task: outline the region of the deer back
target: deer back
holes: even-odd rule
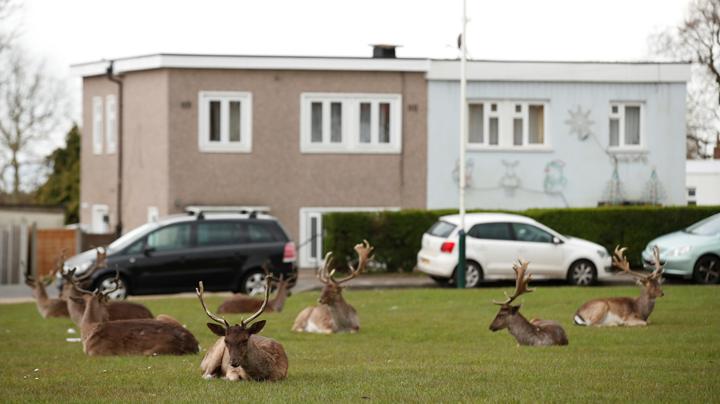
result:
[[[161,355],[165,354],[174,355],[193,354],[199,352],[198,342],[192,333],[186,329],[173,323],[151,319],[134,319],[103,322],[96,325],[89,336],[84,339],[84,350],[89,355],[151,355],[156,354]]]

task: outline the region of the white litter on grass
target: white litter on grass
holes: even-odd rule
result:
[[[72,338],[66,338],[66,341],[69,342],[81,342],[81,338],[74,337]]]
[[[76,332],[77,331],[73,328],[68,328],[67,331],[68,334],[75,334]]]
[[[151,369],[151,366],[148,366],[147,369]]]
[[[32,371],[34,372],[38,372],[39,370],[39,368],[36,368]]]
[[[394,311],[394,310],[398,310],[400,308],[397,306],[391,306],[389,309],[389,310]]]

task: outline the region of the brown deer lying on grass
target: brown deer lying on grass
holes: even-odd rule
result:
[[[515,338],[519,345],[543,346],[558,345],[568,345],[568,340],[565,331],[559,323],[555,321],[534,319],[530,321],[526,319],[519,313],[520,305],[514,306],[510,304],[520,295],[534,291],[534,289],[528,289],[528,283],[531,278],[531,275],[524,276],[528,266],[528,262],[524,261],[519,261],[512,265],[516,275],[516,288],[514,293],[511,297],[506,295],[507,299],[502,302],[493,302],[501,306],[500,310],[490,326],[490,330],[494,332],[507,327],[511,335]]]
[[[350,275],[336,281],[334,274],[335,270],[330,270],[332,263],[331,253],[326,254],[324,266],[318,270],[318,277],[325,285],[318,300],[318,305],[305,308],[297,317],[291,331],[302,332],[323,333],[328,334],[342,332],[358,332],[360,327],[359,320],[355,309],[345,301],[342,295],[342,284],[358,276],[365,268],[374,248],[365,239],[363,244],[357,244],[354,248],[359,258],[357,270],[350,265]]]
[[[230,380],[276,381],[286,378],[288,367],[288,359],[282,345],[275,340],[258,335],[265,325],[266,321],[262,320],[249,324],[262,314],[269,300],[271,276],[266,276],[266,290],[261,307],[252,315],[238,324],[231,326],[224,318],[214,314],[208,310],[203,298],[204,289],[201,281],[196,291],[200,302],[208,317],[219,324],[207,323],[208,328],[215,334],[220,337],[208,351],[201,362],[201,367],[203,378],[221,377]]]
[[[263,300],[240,294],[237,294],[224,301],[219,307],[217,313],[255,313],[262,306]],[[291,294],[289,287],[289,283],[293,281],[296,276],[294,275],[286,279],[281,275],[277,284],[276,294],[274,298],[269,300],[264,312],[281,312],[284,306],[285,301]],[[266,273],[266,277],[271,275],[268,266],[263,266]]]
[[[660,262],[658,246],[653,247],[653,257],[655,269],[650,275],[643,275],[631,271],[629,263],[624,255],[626,248],[617,247],[614,252],[613,265],[636,278],[638,285],[643,287],[641,294],[638,298],[621,297],[594,299],[587,302],[577,310],[574,316],[575,325],[612,326],[644,326],[648,324],[648,319],[654,308],[656,298],[664,296],[661,286],[663,267]]]
[[[80,326],[83,349],[86,354],[91,356],[100,355],[139,355],[168,354],[173,355],[194,354],[199,351],[198,341],[191,333],[176,321],[166,321],[151,319],[137,319],[110,321],[107,306],[107,295],[115,291],[113,290],[102,292],[84,290],[74,283],[74,287],[81,293],[85,304],[85,309]],[[69,299],[78,299],[74,296]]]
[[[37,279],[28,273],[24,282],[32,289],[32,294],[35,299],[38,311],[43,318],[54,317],[68,317],[69,315],[67,304],[65,300],[65,294],[61,292],[59,298],[49,298],[47,294],[46,287],[50,285],[54,280],[57,273],[63,266],[65,254],[65,250],[62,250],[52,271],[47,275],[41,279]]]

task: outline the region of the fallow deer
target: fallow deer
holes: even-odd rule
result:
[[[530,322],[519,313],[520,305],[514,306],[510,304],[518,297],[523,294],[532,292],[535,289],[528,289],[528,283],[531,278],[531,274],[525,275],[529,262],[520,260],[512,265],[516,275],[516,288],[514,293],[511,297],[506,294],[506,300],[502,302],[493,302],[501,306],[499,311],[489,328],[494,332],[506,328],[515,339],[519,345],[541,346],[560,345],[568,345],[568,340],[565,331],[557,321],[548,320],[532,319]]]
[[[230,380],[274,381],[286,378],[288,367],[288,358],[282,345],[275,340],[258,335],[265,325],[266,321],[262,320],[249,324],[262,314],[267,305],[269,298],[271,277],[267,275],[264,299],[260,308],[253,314],[239,323],[231,326],[227,320],[209,311],[203,299],[204,288],[201,281],[196,291],[200,302],[208,317],[219,324],[207,323],[208,328],[215,334],[220,337],[207,352],[200,364],[203,378],[221,377]]]
[[[194,354],[199,351],[198,342],[191,332],[181,326],[176,322],[151,319],[137,319],[110,321],[107,306],[107,295],[115,290],[101,292],[96,289],[92,291],[84,290],[74,283],[74,287],[81,293],[85,303],[85,309],[80,326],[83,349],[86,354],[91,356],[100,355],[157,355],[169,354],[173,355]],[[74,295],[71,299],[77,299]]]
[[[62,293],[60,294],[59,298],[49,298],[45,288],[52,283],[58,270],[62,267],[65,252],[63,249],[58,258],[58,262],[50,273],[41,279],[37,279],[30,274],[26,274],[25,282],[32,290],[32,294],[35,299],[38,311],[43,318],[54,317],[68,317],[69,315],[67,304]]]
[[[613,257],[613,265],[628,274],[636,278],[637,284],[643,287],[640,296],[636,298],[624,297],[603,298],[590,300],[578,309],[574,316],[574,324],[585,326],[644,326],[648,325],[648,319],[654,308],[656,298],[665,296],[661,286],[663,267],[660,262],[658,246],[653,247],[654,271],[649,275],[643,275],[631,271],[629,263],[624,255],[626,248],[621,248],[617,245]]]
[[[254,313],[262,306],[263,300],[240,294],[237,294],[224,301],[219,307],[217,312],[222,314],[229,313]],[[266,307],[265,312],[281,312],[284,306],[285,301],[291,294],[289,288],[289,284],[296,276],[294,275],[288,278],[284,278],[281,274],[277,283],[276,294],[274,298],[269,300]],[[266,277],[270,275],[270,269],[264,266]]]
[[[331,252],[326,255],[323,267],[318,269],[318,278],[325,285],[318,300],[319,305],[307,307],[298,314],[291,331],[302,332],[323,333],[328,334],[342,332],[357,332],[360,328],[359,320],[355,309],[345,301],[342,295],[342,284],[358,276],[365,268],[374,248],[365,239],[362,244],[357,244],[354,248],[358,256],[358,264],[357,269],[350,265],[350,274],[342,279],[334,279],[335,270],[330,270],[332,263]]]

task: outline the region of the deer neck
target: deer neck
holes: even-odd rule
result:
[[[520,345],[531,345],[535,339],[538,330],[523,316],[519,312],[508,318],[508,329],[510,333],[517,341]]]
[[[276,312],[281,312],[284,306],[285,301],[287,298],[287,287],[282,283],[278,288],[275,297],[268,302],[268,305]]]
[[[82,338],[86,339],[99,324],[107,321],[109,316],[107,310],[99,300],[97,296],[94,296],[88,299],[85,299],[85,308],[80,325]]]
[[[637,313],[643,320],[647,320],[654,308],[655,302],[655,298],[651,297],[647,289],[643,289],[640,296],[635,299],[635,304]]]
[[[35,298],[38,304],[43,304],[47,303],[49,299],[44,285],[41,281],[36,281],[33,290],[33,295]]]

